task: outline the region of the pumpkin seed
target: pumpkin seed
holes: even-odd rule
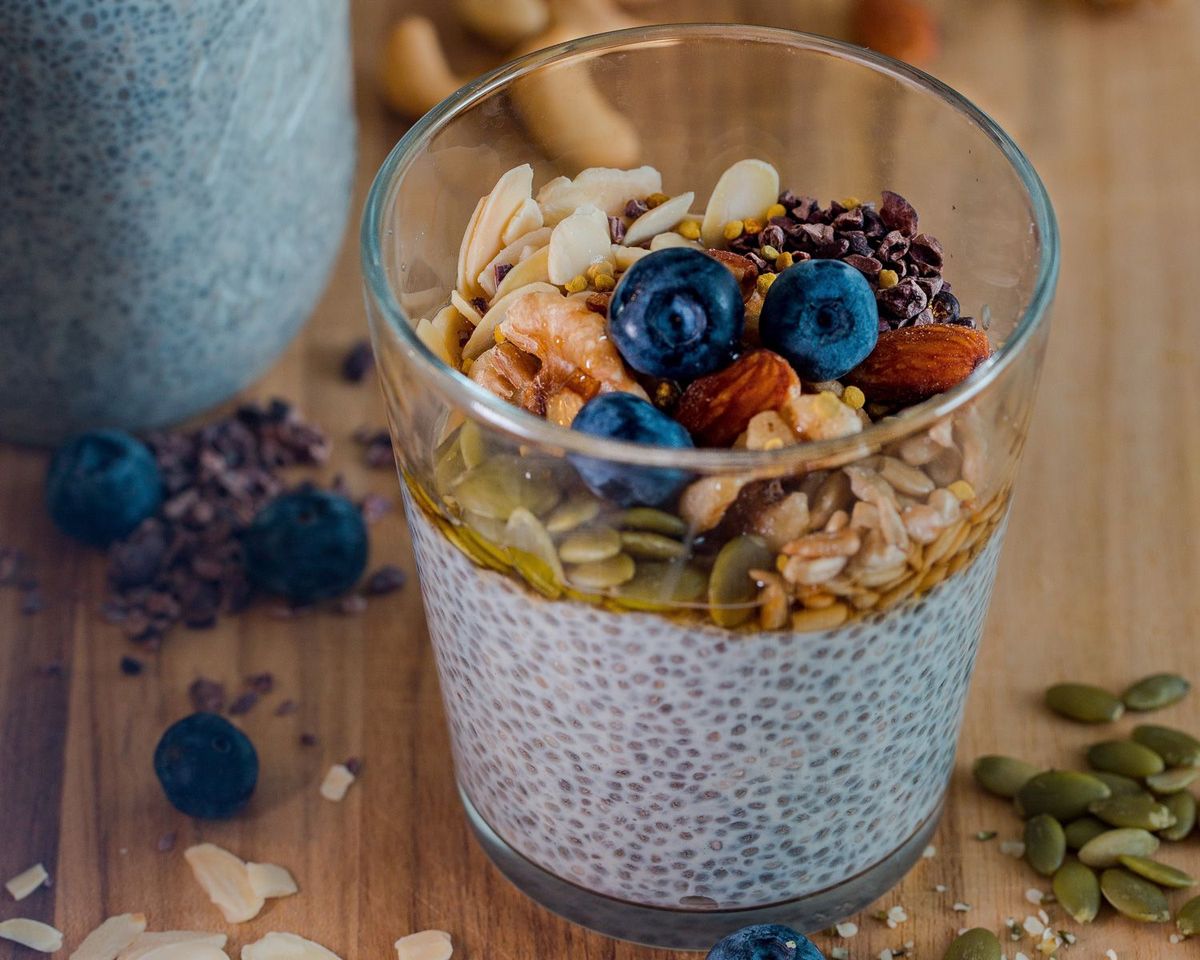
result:
[[[1118,858],[1120,865],[1159,886],[1174,889],[1182,889],[1195,885],[1195,879],[1184,870],[1143,857],[1124,855]]]
[[[1200,769],[1193,767],[1173,767],[1145,778],[1147,786],[1156,794],[1172,794],[1185,789],[1200,776]]]
[[[515,509],[523,508],[536,515],[548,513],[558,502],[560,494],[553,472],[549,466],[531,462],[510,454],[500,454],[492,457],[460,478],[453,486],[452,492],[464,508],[486,517],[506,521]]]
[[[1191,684],[1183,677],[1173,674],[1156,674],[1145,678],[1131,685],[1122,695],[1122,699],[1128,709],[1136,711],[1149,711],[1161,709],[1178,702],[1186,696],[1190,689]]]
[[[714,622],[723,627],[737,626],[754,615],[757,593],[756,584],[749,574],[750,570],[763,568],[770,569],[775,557],[762,538],[751,535],[740,535],[727,542],[718,553],[713,565],[708,586],[710,614]]]
[[[567,570],[567,578],[572,585],[582,589],[595,590],[605,590],[625,583],[633,578],[636,572],[636,565],[632,557],[624,553],[620,553],[603,560],[573,565]]]
[[[486,460],[489,452],[487,440],[482,428],[475,421],[466,421],[459,430],[458,438],[462,459],[467,468],[473,468],[478,466]]]
[[[1151,882],[1120,868],[1108,868],[1102,874],[1100,880],[1101,890],[1105,899],[1119,912],[1135,920],[1152,923],[1160,923],[1170,920],[1170,911],[1165,897],[1161,890]]]
[[[504,544],[506,536],[506,523],[489,517],[486,517],[464,509],[461,520],[464,526],[472,531],[481,539],[489,541],[493,544]]]
[[[601,511],[601,502],[588,494],[576,492],[571,494],[548,515],[545,526],[551,534],[559,534],[571,531],[594,519]]]
[[[687,554],[687,547],[679,541],[653,532],[634,530],[621,532],[620,537],[623,548],[634,557],[655,560],[667,560],[680,559]]]
[[[973,767],[973,772],[976,780],[987,791],[995,795],[1008,798],[1014,797],[1023,785],[1039,772],[1039,768],[1020,760],[999,755],[987,755],[977,759]]]
[[[1101,771],[1094,771],[1092,775],[1108,786],[1113,796],[1126,795],[1138,795],[1149,796],[1149,794],[1138,781],[1123,775]]]
[[[1062,865],[1066,850],[1066,841],[1063,828],[1059,822],[1048,814],[1040,814],[1030,818],[1026,823],[1024,830],[1025,858],[1036,872],[1044,876],[1052,876]]]
[[[1070,822],[1064,828],[1065,839],[1069,849],[1079,850],[1095,837],[1109,830],[1108,826],[1095,817],[1085,816]]]
[[[1001,960],[1001,944],[993,932],[983,928],[975,928],[966,931],[958,936],[950,945],[944,955],[944,960]]]
[[[1092,803],[1089,808],[1090,812],[1105,822],[1119,828],[1138,828],[1152,831],[1166,828],[1174,824],[1174,819],[1168,808],[1152,797],[1142,794],[1136,794],[1112,796]]]
[[[1087,758],[1089,765],[1098,770],[1140,779],[1163,772],[1165,765],[1161,757],[1149,748],[1139,743],[1127,740],[1112,740],[1094,744],[1087,750]]]
[[[1087,813],[1090,805],[1111,795],[1110,788],[1094,776],[1080,772],[1051,770],[1039,773],[1026,782],[1016,794],[1015,800],[1018,813],[1025,818],[1046,813],[1061,821],[1074,819]]]
[[[1157,752],[1169,766],[1193,766],[1200,765],[1200,740],[1184,732],[1168,727],[1147,724],[1135,727],[1132,735],[1134,740]]]
[[[548,568],[555,583],[561,585],[563,578],[563,569],[553,543],[546,529],[533,513],[523,507],[517,507],[510,516],[505,527],[505,544],[514,550],[523,552],[537,558]]]
[[[451,492],[454,486],[468,470],[463,458],[461,449],[456,436],[445,442],[440,450],[435,455],[434,478],[434,487],[439,494],[443,496]]]
[[[1200,896],[1188,901],[1178,910],[1176,924],[1179,931],[1186,938],[1200,933]]]
[[[490,544],[485,548],[483,539],[474,533],[470,528],[443,520],[438,526],[450,541],[462,552],[478,564],[504,574],[509,574],[513,557],[511,551],[501,559],[495,555],[495,550]]]
[[[1197,817],[1197,804],[1195,796],[1189,791],[1182,791],[1164,797],[1162,802],[1176,818],[1175,824],[1160,831],[1159,836],[1170,841],[1177,841],[1185,839],[1194,829]]]
[[[540,557],[518,549],[513,548],[511,566],[533,589],[550,599],[557,599],[563,592],[562,582],[558,580],[556,571]]]
[[[617,525],[622,528],[646,530],[662,534],[666,536],[683,537],[688,533],[688,526],[680,517],[650,507],[635,507],[624,511],[617,517]]]
[[[1112,722],[1120,718],[1124,711],[1124,704],[1116,697],[1101,688],[1085,684],[1066,683],[1053,686],[1046,691],[1045,700],[1048,707],[1058,714],[1078,722],[1093,724]]]
[[[573,531],[561,542],[558,549],[559,556],[565,563],[580,564],[591,563],[606,560],[620,553],[622,548],[622,537],[615,529],[604,527]]]
[[[1099,881],[1094,871],[1087,866],[1077,861],[1071,861],[1062,865],[1053,878],[1052,887],[1055,898],[1067,913],[1078,923],[1089,923],[1095,919],[1101,904],[1101,893]]]
[[[1116,866],[1120,855],[1149,856],[1159,848],[1159,839],[1146,831],[1138,829],[1117,829],[1107,831],[1087,842],[1078,852],[1078,859],[1086,865],[1098,868]]]
[[[618,588],[616,600],[620,605],[631,609],[661,612],[669,612],[681,606],[700,602],[705,598],[708,580],[704,573],[693,566],[675,563],[643,562],[637,564],[637,572],[633,578]]]

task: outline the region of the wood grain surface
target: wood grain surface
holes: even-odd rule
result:
[[[0,894],[0,919],[21,915],[53,922],[65,931],[69,948],[106,915],[143,910],[153,927],[226,930],[233,950],[274,928],[308,935],[349,959],[388,957],[397,936],[432,925],[453,932],[460,957],[506,960],[563,957],[616,960],[670,956],[593,936],[532,905],[494,871],[471,840],[455,794],[435,674],[415,583],[356,618],[327,614],[283,621],[258,608],[211,631],[177,631],[141,677],[123,677],[117,665],[128,644],[97,615],[104,595],[103,560],[57,535],[41,510],[42,452],[0,447],[0,543],[32,554],[47,603],[39,615],[21,615],[16,591],[0,591],[0,880],[41,860],[55,882],[18,905]],[[894,931],[864,915],[849,956],[864,959],[911,940],[917,958],[938,958],[955,930],[1036,912],[1023,898],[1034,874],[973,835],[984,828],[1015,838],[1019,825],[1004,804],[978,795],[966,770],[978,752],[1007,752],[1049,765],[1074,763],[1095,732],[1053,719],[1038,704],[1045,685],[1076,677],[1116,687],[1147,672],[1172,668],[1200,681],[1200,329],[1193,304],[1197,282],[1195,231],[1200,219],[1200,4],[1183,0],[1102,14],[1071,0],[945,1],[945,51],[932,70],[989,110],[1027,150],[1049,185],[1062,225],[1064,261],[1052,343],[978,671],[973,682],[959,764],[935,856],[877,906],[905,905],[910,919]],[[263,779],[248,815],[226,824],[197,824],[165,805],[151,772],[150,753],[165,724],[188,711],[186,687],[200,673],[230,683],[262,669],[276,674],[278,692],[244,720],[264,759]],[[364,331],[354,231],[349,231],[331,284],[307,330],[249,396],[287,395],[329,430],[337,446],[329,472],[343,471],[355,491],[395,492],[394,476],[362,467],[350,435],[357,425],[383,423],[377,390],[338,381],[339,356]],[[231,929],[201,895],[179,851],[201,838],[223,844],[247,858],[286,864],[300,881],[302,895],[273,903],[253,922]],[[381,109],[371,78],[382,32],[398,13],[420,7],[444,25],[458,67],[481,64],[438,1],[354,0],[361,138],[357,206],[375,168],[404,128]],[[763,4],[685,0],[638,5],[642,13],[666,19],[745,19],[838,33],[844,30],[842,2]],[[1168,943],[1169,927],[1143,927],[1106,914],[1066,956],[1160,958],[1192,950]],[[328,764],[361,755],[365,774],[340,806],[318,798],[317,785]],[[413,567],[402,521],[394,516],[376,526],[372,559]],[[1200,696],[1164,714],[1168,722],[1200,729]],[[1196,838],[1168,852],[1184,868],[1200,869]],[[299,713],[278,719],[270,708],[285,696],[299,701]],[[155,842],[166,831],[179,832],[176,852],[158,853]],[[302,731],[318,734],[316,747],[299,747]],[[29,953],[3,943],[0,960]],[[1037,956],[1030,941],[1006,949]]]

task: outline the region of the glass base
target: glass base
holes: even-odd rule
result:
[[[650,946],[684,950],[707,950],[718,940],[740,927],[761,923],[782,923],[804,932],[822,930],[867,906],[896,885],[920,858],[934,832],[942,811],[944,800],[910,837],[886,858],[841,883],[796,899],[755,908],[731,910],[678,910],[640,905],[591,892],[541,869],[507,844],[484,820],[464,792],[459,790],[470,823],[487,856],[518,889],[541,905],[564,918],[605,935]]]

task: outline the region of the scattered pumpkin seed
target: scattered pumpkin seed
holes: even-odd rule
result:
[[[531,555],[541,561],[549,570],[556,583],[561,585],[563,578],[563,569],[551,538],[539,519],[529,510],[523,507],[517,507],[510,515],[505,527],[505,544],[512,549]]]
[[[605,590],[624,584],[633,578],[636,572],[636,565],[632,557],[624,553],[619,553],[604,560],[572,565],[567,572],[567,579],[572,585],[584,590]]]
[[[1074,819],[1088,812],[1089,805],[1112,795],[1110,788],[1094,776],[1080,772],[1051,770],[1039,773],[1026,782],[1016,794],[1015,800],[1018,813],[1025,818],[1046,813],[1061,821]]]
[[[1059,821],[1047,814],[1039,814],[1027,820],[1024,830],[1025,858],[1036,872],[1044,876],[1052,876],[1062,865],[1066,850],[1066,841],[1064,831]]]
[[[574,564],[583,564],[606,560],[620,553],[622,548],[622,537],[614,528],[599,527],[573,531],[559,544],[558,553],[563,562]]]
[[[1156,794],[1172,794],[1183,790],[1195,781],[1200,774],[1200,768],[1190,767],[1173,767],[1145,778],[1147,786]]]
[[[983,928],[973,928],[962,933],[953,941],[945,952],[943,960],[1001,960],[1001,944],[993,932]]]
[[[680,517],[650,507],[636,507],[623,511],[617,518],[618,526],[631,529],[647,530],[668,536],[683,537],[688,533],[688,526]]]
[[[1113,796],[1126,795],[1137,795],[1150,796],[1141,783],[1129,777],[1118,774],[1101,771],[1094,771],[1092,775],[1108,786]]]
[[[1193,766],[1200,765],[1200,741],[1191,735],[1169,727],[1145,724],[1135,727],[1132,735],[1134,740],[1157,752],[1169,766]]]
[[[546,514],[559,502],[560,492],[551,467],[509,454],[501,454],[492,457],[463,476],[453,486],[452,493],[464,508],[490,518],[506,521],[515,509],[523,508],[536,515]]]
[[[475,421],[467,421],[461,427],[458,434],[458,441],[461,451],[462,460],[468,469],[476,467],[484,462],[490,452],[485,434],[480,426]]]
[[[1145,857],[1122,855],[1119,859],[1120,865],[1159,886],[1174,889],[1182,889],[1195,885],[1196,881],[1191,875],[1177,868]]]
[[[1166,768],[1162,758],[1151,749],[1139,743],[1128,740],[1111,740],[1093,744],[1087,751],[1087,761],[1094,769],[1139,779],[1160,773]]]
[[[774,560],[774,555],[761,538],[751,535],[740,535],[727,542],[718,553],[713,565],[708,586],[710,614],[714,622],[723,627],[737,626],[754,615],[757,586],[748,571],[755,569],[770,568]]]
[[[1162,709],[1182,700],[1189,692],[1191,684],[1183,677],[1173,674],[1156,674],[1142,679],[1129,687],[1122,695],[1122,699],[1128,709],[1141,712]]]
[[[1079,861],[1070,861],[1063,864],[1054,875],[1052,885],[1054,896],[1061,906],[1076,922],[1085,924],[1093,921],[1097,915],[1101,904],[1101,893],[1099,881],[1094,871]]]
[[[1187,901],[1178,911],[1176,922],[1177,928],[1182,936],[1187,937],[1193,936],[1200,932],[1200,896]]]
[[[1108,826],[1093,816],[1085,816],[1072,821],[1064,826],[1064,834],[1068,849],[1079,850],[1092,839],[1109,830]]]
[[[1020,760],[1000,755],[988,755],[977,758],[972,769],[976,780],[987,791],[995,795],[1007,798],[1015,797],[1020,788],[1039,772],[1039,768]]]
[[[1159,848],[1159,839],[1152,834],[1142,829],[1123,828],[1107,831],[1087,842],[1078,852],[1078,859],[1086,865],[1097,868],[1116,866],[1121,855],[1150,856]]]
[[[634,557],[655,560],[670,560],[683,558],[687,553],[686,545],[677,540],[650,531],[631,530],[620,532],[623,549]]]
[[[1175,817],[1177,821],[1171,826],[1159,831],[1159,836],[1170,841],[1177,841],[1185,839],[1195,827],[1197,816],[1197,803],[1194,794],[1186,790],[1163,797],[1162,802]]]
[[[1133,919],[1150,923],[1160,923],[1170,920],[1170,912],[1164,893],[1152,883],[1123,869],[1110,868],[1103,871],[1100,880],[1101,890],[1105,899],[1119,912]]]
[[[1072,683],[1064,683],[1052,686],[1046,691],[1045,702],[1050,709],[1064,717],[1083,723],[1095,724],[1111,722],[1120,718],[1124,711],[1124,705],[1121,700],[1101,688],[1091,685]]]
[[[567,499],[553,510],[548,516],[545,524],[548,531],[553,534],[559,534],[571,531],[594,519],[601,511],[601,502],[588,494],[576,492],[569,495]]]
[[[1174,824],[1174,819],[1168,808],[1156,799],[1145,794],[1112,796],[1092,803],[1088,810],[1103,821],[1119,828],[1138,828],[1152,831],[1166,828]]]
[[[985,842],[996,838],[997,832],[993,830],[983,830],[976,833],[975,838],[978,841]]]
[[[615,600],[618,604],[631,609],[660,612],[670,612],[683,605],[696,604],[704,600],[708,582],[705,574],[693,566],[677,563],[643,562],[638,564],[634,578],[619,586]]]

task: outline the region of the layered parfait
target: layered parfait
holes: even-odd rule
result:
[[[986,330],[964,312],[944,271],[948,255],[901,194],[821,202],[783,188],[771,164],[746,158],[722,173],[705,204],[692,192],[667,193],[656,169],[589,169],[535,186],[531,165],[510,169],[478,203],[464,232],[454,287],[441,310],[416,325],[419,337],[442,362],[510,404],[577,434],[668,450],[780,452],[741,472],[607,457],[564,441],[565,456],[524,443],[459,412],[448,414],[426,451],[401,451],[406,499],[463,791],[474,812],[511,848],[537,867],[584,890],[640,905],[685,910],[739,909],[802,900],[882,865],[931,831],[951,767],[965,692],[992,584],[1011,478],[989,465],[989,419],[968,403],[917,431],[875,430],[970,377],[993,352]],[[787,458],[799,446],[825,442],[829,455]]]

